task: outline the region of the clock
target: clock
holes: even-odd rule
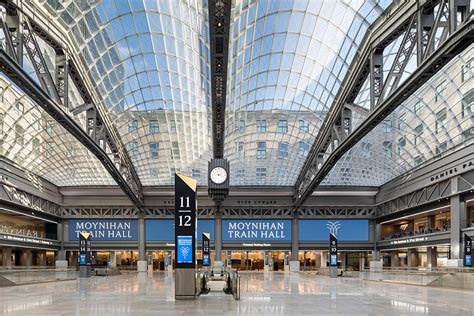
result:
[[[228,175],[226,170],[222,167],[216,167],[212,169],[210,173],[210,180],[216,184],[220,184],[224,183],[227,179]]]

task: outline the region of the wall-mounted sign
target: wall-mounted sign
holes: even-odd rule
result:
[[[466,234],[464,234],[464,266],[469,267],[473,266],[472,265],[472,239]]]
[[[328,233],[333,229],[339,241],[369,241],[369,225],[368,220],[306,220],[302,219],[298,221],[298,237],[299,241],[329,241],[329,237]]]
[[[435,175],[430,178],[431,183],[432,182],[445,179],[461,173],[465,172],[469,170],[474,169],[474,161],[470,160],[472,161],[465,162],[457,166],[444,171]]]
[[[205,266],[210,266],[210,234],[206,232],[207,233],[202,233],[202,265]]]
[[[170,219],[145,219],[145,237],[146,241],[174,241],[175,231],[175,221]],[[202,234],[204,232],[209,232],[211,236],[211,240],[215,239],[214,238],[214,219],[197,219],[197,236],[198,240],[201,240]]]
[[[4,234],[0,234],[0,242],[4,241],[19,242],[30,243],[35,244],[48,246],[49,245],[53,245],[53,242],[47,240],[28,237],[15,235]]]
[[[270,247],[273,245],[269,243],[242,243],[242,246],[245,247]]]
[[[423,242],[428,241],[431,239],[427,236],[423,236],[425,237],[415,237],[398,240],[396,240],[390,241],[390,245],[401,245],[405,244]]]
[[[291,220],[235,220],[222,220],[222,241],[270,241],[274,242],[281,241],[291,241]]]
[[[91,257],[90,253],[91,249],[91,234],[87,232],[84,231],[79,233],[79,262],[80,266],[89,266],[91,263]]]
[[[69,240],[79,240],[80,233],[84,231],[90,233],[94,241],[138,241],[138,221],[135,219],[69,219]]]

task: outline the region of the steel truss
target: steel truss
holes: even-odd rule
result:
[[[210,48],[211,76],[212,106],[213,118],[213,136],[214,158],[223,158],[226,98],[227,69],[228,59],[229,39],[231,4],[231,0],[210,0],[208,4],[209,12]]]
[[[393,14],[382,18],[375,24],[376,29],[369,32],[360,48],[360,57],[355,59],[343,82],[342,86],[318,134],[295,185],[294,208],[298,209],[307,199],[342,156],[364,136],[379,124],[397,107],[453,58],[471,44],[474,38],[473,21],[469,14],[469,0],[439,0],[437,1],[425,1],[420,4],[414,1],[401,2]],[[367,118],[356,129],[352,131],[351,117],[352,105],[367,78],[369,78],[371,107],[367,114]],[[400,37],[402,41],[387,77],[387,82],[383,83],[383,50]],[[418,68],[403,82],[399,81],[414,51],[416,46]],[[441,32],[440,38],[433,39]]]
[[[13,3],[6,1],[0,1],[0,5],[5,7],[5,17],[0,18],[0,26],[2,27],[5,39],[0,50],[0,68],[12,81],[20,87],[39,105],[98,158],[117,183],[127,195],[137,208],[141,209],[143,202],[142,186],[137,174],[114,126],[94,100],[91,93],[92,89],[86,84],[86,78],[81,75],[85,71],[79,67],[79,63],[72,54],[68,54],[68,47],[58,42],[43,28],[36,22],[20,11]],[[37,40],[37,36],[54,49],[56,60],[53,79]],[[74,109],[70,108],[68,100],[68,76],[71,78],[86,104]],[[26,50],[41,84],[41,89],[36,83],[22,68],[22,45]],[[86,110],[86,132],[81,128],[72,117]]]

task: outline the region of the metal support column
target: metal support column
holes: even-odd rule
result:
[[[300,265],[298,255],[299,251],[298,234],[298,218],[296,213],[294,213],[291,222],[291,254],[290,267],[290,271],[294,272],[298,272],[300,267]]]
[[[138,221],[138,232],[139,236],[138,245],[138,257],[137,268],[138,272],[145,272],[147,269],[146,253],[145,244],[145,222],[144,213],[140,213],[140,215]]]
[[[219,206],[217,209],[214,223],[215,241],[215,258],[214,262],[218,261],[222,261],[221,255],[222,251],[222,213]]]

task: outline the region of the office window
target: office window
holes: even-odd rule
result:
[[[19,102],[18,101],[15,105],[16,109],[20,112],[23,113],[24,111],[24,107],[23,103]]]
[[[237,169],[236,174],[237,180],[239,184],[243,184],[245,181],[245,169]]]
[[[473,58],[464,65],[462,67],[462,82],[464,82],[473,77],[474,73],[474,58]]]
[[[138,155],[138,142],[132,142],[128,143],[128,149],[129,155],[130,157],[134,157]]]
[[[437,155],[442,153],[443,152],[447,150],[447,141],[442,142],[440,145],[439,144],[436,148],[436,153]]]
[[[406,113],[401,113],[403,114],[400,114],[399,118],[398,127],[399,129],[403,129],[405,127],[406,121]]]
[[[279,120],[278,125],[278,129],[276,130],[280,133],[287,133],[288,131],[288,124],[287,120]]]
[[[24,143],[24,128],[21,126],[17,124],[16,126],[15,124],[15,142],[18,144],[23,145]]]
[[[299,155],[302,156],[307,156],[309,152],[309,144],[303,141],[299,141]]]
[[[266,120],[257,120],[256,127],[256,131],[259,133],[263,133],[267,131],[267,124]]]
[[[192,169],[192,177],[198,180],[201,179],[202,173],[201,175],[201,170],[199,169]]]
[[[176,121],[175,120],[171,120],[170,123],[170,133],[176,133],[177,128],[176,123]]]
[[[390,133],[392,130],[392,121],[389,119],[383,121],[383,129],[384,133]]]
[[[257,151],[257,159],[266,159],[266,142],[258,142]]]
[[[245,133],[245,129],[246,125],[245,124],[245,120],[241,119],[239,122],[239,131],[241,134]]]
[[[288,144],[286,143],[278,143],[278,158],[287,158],[288,156]]]
[[[402,155],[404,153],[404,149],[406,145],[406,139],[403,137],[398,139],[398,151],[399,155]]]
[[[442,81],[436,88],[435,99],[435,101],[438,101],[445,97],[447,85],[446,81]]]
[[[265,184],[266,182],[266,168],[256,168],[256,180],[257,184]]]
[[[159,124],[157,120],[152,120],[150,121],[149,122],[149,133],[153,134],[158,133],[160,132],[159,128]]]
[[[300,131],[307,132],[309,132],[309,122],[305,120],[299,120],[299,127]]]
[[[173,158],[179,158],[180,156],[180,151],[178,142],[172,142],[172,144],[171,153]]]
[[[137,120],[133,120],[128,122],[128,132],[134,132],[138,130],[138,122]]]
[[[442,130],[444,130],[446,129],[447,117],[447,113],[446,109],[443,109],[436,113],[436,118],[435,129],[436,133],[438,133]]]
[[[466,95],[464,95],[462,102],[462,117],[470,117],[474,116],[474,90],[470,90]]]
[[[243,142],[237,142],[236,145],[236,158],[243,158],[245,157],[244,146],[245,143]]]
[[[424,125],[420,124],[415,129],[414,144],[417,145],[419,144],[421,140],[421,136],[423,135],[423,126]]]
[[[414,108],[414,112],[417,116],[420,113],[423,107],[423,105],[421,101],[417,101],[419,102],[415,103]]]
[[[365,157],[371,157],[371,144],[369,143],[363,142],[361,143],[362,151],[362,156]]]
[[[151,143],[149,144],[150,158],[158,158],[159,156],[159,143],[157,142],[155,143]]]
[[[383,142],[383,152],[384,156],[388,158],[392,158],[392,143],[390,141],[387,141]]]

